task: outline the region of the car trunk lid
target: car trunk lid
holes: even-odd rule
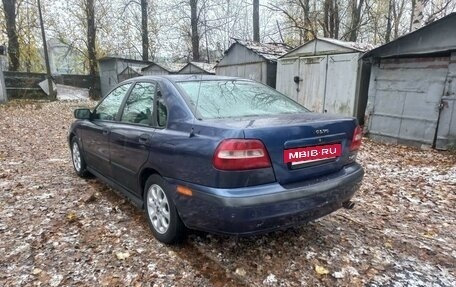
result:
[[[350,146],[354,130],[357,125],[356,119],[350,118],[339,118],[313,113],[295,115],[286,115],[270,118],[257,118],[244,121],[244,134],[246,139],[260,139],[264,144],[269,154],[277,181],[282,184],[287,184],[320,176],[340,170],[348,161],[350,150]],[[311,157],[310,156],[325,148],[327,155],[323,156]],[[286,158],[292,152],[292,162],[287,162]],[[295,158],[301,155],[298,160]]]

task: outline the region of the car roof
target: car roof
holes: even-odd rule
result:
[[[137,79],[148,80],[146,79],[155,80],[161,80],[165,79],[170,81],[174,83],[174,82],[187,81],[198,81],[219,80],[241,80],[250,81],[250,80],[237,77],[233,77],[216,75],[193,74],[192,74],[178,74],[174,75],[164,75],[148,76],[144,76],[135,78],[133,79],[139,80]]]

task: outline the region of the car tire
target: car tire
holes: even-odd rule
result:
[[[73,166],[76,173],[79,177],[86,178],[90,177],[90,173],[87,170],[87,166],[81,151],[80,146],[76,137],[73,137],[71,141],[71,154]]]
[[[171,197],[170,196],[170,192],[168,186],[161,176],[155,174],[150,176],[146,182],[144,190],[144,201],[146,217],[155,238],[163,243],[168,244],[176,243],[180,241],[185,237],[186,229],[179,216],[177,210]]]

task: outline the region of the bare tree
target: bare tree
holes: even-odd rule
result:
[[[393,2],[392,11],[393,9],[394,29],[394,39],[398,38],[400,33],[399,28],[400,30],[400,24],[402,20],[405,9],[406,0],[394,0]]]
[[[328,37],[338,39],[339,37],[339,27],[340,23],[339,12],[339,5],[337,0],[325,0],[323,5],[323,12],[324,16],[323,21],[323,32],[325,37]]]
[[[191,35],[192,51],[193,61],[199,61],[200,59],[199,47],[200,45],[200,40],[198,32],[198,24],[199,20],[198,9],[198,0],[191,0],[189,1],[191,12]]]
[[[424,15],[424,11],[427,4],[428,0],[412,0],[412,14],[410,26],[410,31],[413,31],[419,29],[423,25]]]
[[[8,41],[9,70],[14,71],[18,70],[20,66],[20,49],[16,24],[16,0],[2,0],[4,9],[4,13],[6,21],[6,26]]]
[[[394,0],[389,0],[388,7],[387,23],[386,28],[385,41],[386,43],[390,42],[391,38],[392,20],[392,14],[394,2]]]
[[[86,0],[85,6],[86,5],[85,9],[87,20],[87,49],[89,68],[89,74],[92,79],[91,87],[89,91],[89,96],[92,98],[96,98],[98,95],[95,94],[95,79],[98,73],[97,65],[96,46],[96,36],[95,15],[95,11],[94,0]]]
[[[259,22],[259,0],[253,0],[253,41],[260,42]]]
[[[149,59],[149,43],[148,22],[148,0],[141,0],[141,24],[142,30],[141,28],[142,44],[142,60],[144,61],[148,61]]]
[[[274,11],[280,12],[284,15],[286,20],[292,28],[297,29],[299,33],[299,45],[312,39],[317,35],[316,21],[315,19],[311,20],[310,0],[285,0],[287,1],[282,1],[275,4],[271,3],[269,8]]]
[[[351,22],[349,34],[349,41],[356,41],[358,36],[358,32],[360,27],[361,19],[361,12],[364,4],[364,0],[351,0]]]

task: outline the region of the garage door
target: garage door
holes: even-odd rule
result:
[[[369,90],[369,102],[366,114],[369,118],[369,132],[373,138],[377,137],[394,142],[407,142],[433,145],[439,118],[439,110],[448,72],[449,57],[433,57],[431,58],[419,58],[382,60],[381,64],[372,67],[372,75]]]

